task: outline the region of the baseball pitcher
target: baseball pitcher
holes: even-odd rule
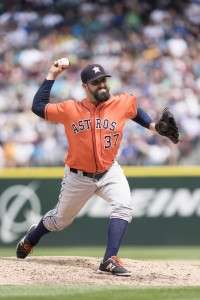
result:
[[[108,240],[104,256],[97,272],[122,276],[131,276],[131,271],[125,268],[117,255],[128,224],[132,218],[132,204],[129,185],[122,169],[115,159],[122,139],[123,128],[127,119],[131,119],[146,128],[169,138],[174,143],[179,143],[179,132],[174,118],[168,109],[164,110],[161,119],[156,123],[137,105],[136,96],[126,93],[115,95],[110,95],[107,78],[112,76],[106,73],[103,67],[98,64],[91,64],[85,67],[81,73],[82,86],[86,96],[82,101],[69,100],[54,104],[49,102],[51,89],[58,75],[71,66],[67,59],[59,59],[52,64],[47,76],[34,97],[32,111],[40,117],[50,122],[57,122],[63,124],[69,146],[65,161],[65,169],[63,177],[57,206],[45,214],[38,225],[32,225],[26,234],[17,244],[16,253],[17,258],[24,259],[44,235],[52,231],[59,231],[69,226],[86,203],[95,193],[110,204],[111,210],[110,219],[108,227]]]

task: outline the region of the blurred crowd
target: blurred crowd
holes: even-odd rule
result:
[[[13,1],[1,1],[0,8],[0,129],[0,168],[6,167],[33,166],[58,166],[63,165],[68,145],[62,124],[49,123],[33,114],[31,108],[33,97],[46,76],[48,69],[54,60],[63,57],[68,57],[72,63],[70,69],[59,76],[53,87],[50,101],[57,102],[69,99],[81,100],[85,97],[80,78],[80,70],[89,63],[93,62],[101,64],[113,76],[109,80],[112,95],[123,92],[135,94],[138,100],[138,104],[155,120],[159,119],[165,106],[169,108],[175,116],[180,129],[181,143],[175,145],[167,139],[151,132],[132,121],[127,121],[124,131],[124,137],[118,155],[118,161],[124,165],[198,165],[200,161],[200,0],[187,1],[171,0],[156,1],[138,0],[103,0],[95,1],[73,0],[35,0]]]

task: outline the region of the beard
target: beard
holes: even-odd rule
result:
[[[94,94],[94,96],[97,102],[98,101],[99,103],[107,101],[110,97],[109,88],[104,89],[106,90],[105,92],[101,92],[101,90],[97,90]]]
[[[99,103],[107,101],[110,97],[109,89],[110,90],[107,86],[107,88],[103,88],[105,91],[102,92],[101,90],[103,89],[98,89],[94,92],[93,92],[90,90],[91,93],[97,102],[99,102]]]

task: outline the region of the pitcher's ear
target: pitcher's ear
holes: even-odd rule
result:
[[[82,87],[86,90],[87,88],[87,84],[86,83],[82,83]]]

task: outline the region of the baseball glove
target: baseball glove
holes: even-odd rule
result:
[[[156,123],[155,127],[157,131],[160,135],[168,137],[174,144],[176,144],[180,141],[179,136],[179,132],[175,119],[173,115],[169,110],[168,108],[165,108],[163,111],[161,119]]]

